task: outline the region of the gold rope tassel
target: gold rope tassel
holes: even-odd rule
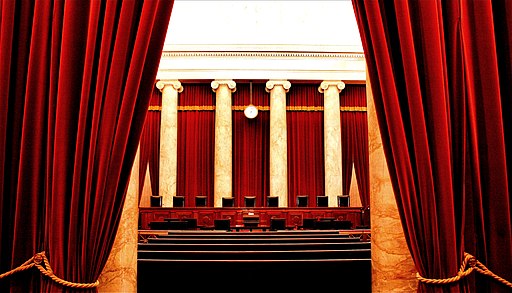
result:
[[[14,274],[18,272],[27,270],[35,266],[44,275],[50,278],[55,282],[61,285],[74,288],[82,288],[84,289],[97,287],[99,285],[99,281],[92,283],[76,283],[67,281],[62,279],[58,277],[54,274],[52,269],[46,256],[44,250],[43,252],[37,253],[31,258],[27,261],[18,267],[12,270],[2,274],[0,274],[0,279],[7,277]],[[44,262],[44,266],[40,263]]]
[[[480,273],[491,277],[507,286],[512,288],[512,283],[498,276],[491,271],[484,265],[473,256],[470,254],[465,252],[465,257],[458,272],[456,276],[444,279],[430,279],[422,277],[419,273],[416,273],[416,276],[419,281],[424,283],[431,284],[439,285],[452,283],[458,281],[472,273],[474,270]]]

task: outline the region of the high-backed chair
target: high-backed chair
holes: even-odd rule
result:
[[[244,203],[245,207],[255,207],[256,205],[256,197],[254,196],[245,196],[244,199]]]
[[[185,197],[183,196],[173,196],[173,207],[184,207],[185,205]]]
[[[234,207],[234,198],[232,197],[223,197],[222,200],[222,207]]]
[[[317,207],[328,207],[328,196],[317,196],[316,199],[316,203]]]
[[[278,196],[268,196],[267,199],[267,207],[278,207],[278,204],[279,200]]]
[[[297,207],[308,207],[308,195],[297,195]]]
[[[150,206],[153,207],[161,207],[162,205],[162,196],[160,195],[151,195],[150,198]]]
[[[196,207],[206,207],[207,205],[207,197],[205,196],[196,196],[195,199]]]
[[[349,195],[339,195],[338,198],[338,207],[349,207],[350,203],[350,199]]]

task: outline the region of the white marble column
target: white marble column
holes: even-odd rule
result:
[[[172,207],[172,197],[176,195],[177,167],[177,116],[178,94],[182,92],[183,88],[179,80],[162,80],[157,82],[156,86],[162,93],[161,125],[160,142],[159,184],[159,195],[162,196],[162,207]]]
[[[369,79],[367,79],[367,98],[370,174],[370,209],[372,260],[372,292],[378,293],[397,292],[416,292],[417,285],[416,272],[405,238],[400,218],[384,152]]]
[[[323,81],[318,88],[319,92],[324,93],[324,145],[325,193],[328,197],[328,203],[329,207],[337,207],[337,195],[343,195],[342,184],[342,158],[341,129],[340,106],[340,92],[345,88],[345,84],[341,81]]]
[[[137,292],[137,254],[138,232],[138,200],[139,176],[140,146],[139,145],[132,169],[129,184],[119,225],[113,246],[106,264],[99,278],[98,292]]]
[[[216,95],[215,120],[215,143],[214,166],[214,207],[222,207],[222,197],[232,197],[232,108],[232,93],[236,91],[236,83],[232,80],[215,80],[211,82],[211,86]]]
[[[270,180],[269,184],[270,190],[270,196],[278,196],[279,200],[279,207],[288,207],[288,200],[287,151],[286,94],[289,90],[291,86],[290,82],[286,80],[269,80],[266,84],[266,91],[270,93],[270,159],[269,166]]]

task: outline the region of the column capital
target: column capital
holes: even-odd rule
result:
[[[158,82],[157,80],[156,86],[162,93],[166,85],[167,86],[171,86],[179,93],[183,92],[183,88],[180,81],[178,80],[159,80]]]
[[[323,81],[318,88],[318,90],[320,93],[324,93],[330,86],[334,86],[338,89],[337,90],[339,94],[345,87],[345,83],[341,81],[331,80],[325,80],[327,81]]]
[[[291,84],[289,81],[285,80],[268,80],[266,84],[266,91],[269,92],[277,85],[281,85],[287,93],[291,86]]]
[[[223,84],[227,85],[227,86],[232,92],[233,94],[236,90],[236,82],[232,80],[215,80],[211,82],[211,86],[213,91],[216,92],[217,89]]]

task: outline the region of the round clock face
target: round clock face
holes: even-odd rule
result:
[[[246,117],[251,119],[256,117],[258,113],[258,109],[254,105],[250,105],[245,108],[244,113]]]

